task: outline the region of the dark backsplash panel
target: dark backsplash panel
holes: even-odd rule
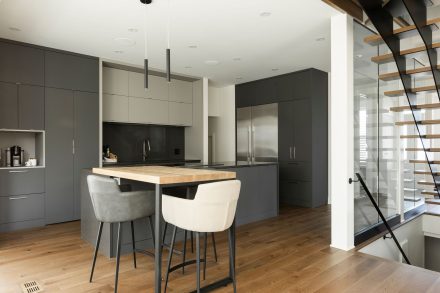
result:
[[[153,125],[125,124],[121,123],[103,123],[103,145],[109,145],[111,152],[118,156],[118,161],[123,163],[128,162],[140,162],[143,160],[142,153],[143,141],[149,139],[151,148],[148,161],[161,160],[184,160],[184,147],[185,143],[184,132],[184,127],[163,126]]]

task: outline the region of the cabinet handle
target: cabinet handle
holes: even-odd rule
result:
[[[289,158],[292,159],[292,147],[289,147]]]
[[[13,170],[9,171],[9,173],[26,173],[29,171],[27,170]]]
[[[76,141],[72,140],[72,153],[74,156],[75,152],[75,142]]]
[[[16,200],[27,199],[27,197],[26,196],[22,196],[20,197],[10,197],[9,200]]]
[[[293,151],[294,156],[293,156],[295,160],[296,158],[296,146],[294,146],[294,153]]]

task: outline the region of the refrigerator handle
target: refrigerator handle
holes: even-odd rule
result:
[[[251,126],[249,126],[248,129],[248,142],[247,157],[248,163],[251,159],[251,138],[252,140],[251,135]]]
[[[252,161],[255,162],[255,146],[254,142],[255,136],[255,129],[252,125],[252,142],[251,140],[252,148]]]
[[[296,146],[294,146],[293,158],[296,160]]]
[[[289,158],[292,159],[292,148],[290,145],[289,150]]]

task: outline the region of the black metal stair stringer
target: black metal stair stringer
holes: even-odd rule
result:
[[[404,88],[404,91],[411,109],[412,116],[414,120],[418,135],[420,139],[425,156],[427,162],[436,188],[437,188],[437,194],[440,198],[440,185],[437,187],[437,181],[433,173],[433,167],[430,163],[425,140],[423,138],[423,134],[417,121],[421,121],[421,115],[420,111],[415,110],[417,105],[416,94],[411,91],[412,85],[410,75],[406,74],[406,61],[405,57],[400,55],[400,39],[394,34],[393,21],[393,13],[402,13],[406,8],[402,2],[399,3],[400,0],[392,0],[384,7],[381,0],[359,0],[359,3],[392,53],[395,62]]]

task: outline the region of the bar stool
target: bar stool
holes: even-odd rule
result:
[[[118,289],[118,280],[122,234],[122,222],[130,222],[131,228],[134,266],[136,269],[136,253],[134,233],[134,226],[133,221],[139,219],[147,217],[149,218],[151,233],[154,235],[151,216],[155,214],[155,195],[153,191],[145,191],[121,192],[115,179],[93,175],[89,175],[87,179],[89,191],[95,215],[97,219],[100,223],[97,238],[92,267],[89,282],[92,282],[93,275],[103,227],[103,223],[118,223],[117,255],[116,264],[115,287],[114,292],[116,293]]]
[[[234,220],[241,184],[240,180],[231,180],[199,185],[194,200],[183,199],[166,195],[162,196],[162,210],[163,216],[166,222],[174,225],[166,274],[165,285],[165,293],[166,291],[169,277],[169,273],[185,265],[197,263],[197,292],[200,292],[200,233],[205,233],[205,244],[207,233],[219,232],[224,231],[229,229],[229,256],[234,292],[236,292],[235,261],[235,249],[232,243],[232,233],[230,228]],[[187,261],[171,268],[171,264],[177,229],[178,228],[195,232],[196,236],[196,260]],[[206,262],[206,258],[201,261]]]

